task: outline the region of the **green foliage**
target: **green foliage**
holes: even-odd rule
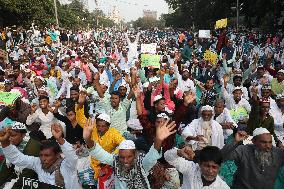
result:
[[[45,26],[56,23],[54,7],[53,0],[0,0],[0,25],[7,26],[15,25],[19,25],[27,27],[34,21],[36,25]],[[61,5],[59,1],[57,0],[57,7],[58,11],[59,25],[62,28],[77,29],[91,27],[95,27],[98,19],[100,25],[108,26],[112,26],[115,24],[104,15],[102,11],[98,10],[91,12],[84,8],[84,5],[78,0],[74,0],[69,4]]]
[[[133,23],[133,27],[137,28],[139,27],[143,29],[147,29],[156,27],[161,28],[163,28],[165,26],[165,22],[162,17],[160,20],[153,19],[155,18],[147,17],[141,17],[139,18],[135,21]]]
[[[174,9],[174,13],[170,14],[164,15],[166,22],[166,26],[181,27],[188,27],[195,26],[202,29],[213,28],[216,20],[224,18],[233,18],[236,17],[236,9],[231,9],[231,7],[237,7],[237,0],[174,0],[164,0]],[[240,24],[250,27],[259,27],[269,29],[275,29],[276,24],[283,10],[284,4],[284,0],[239,0],[240,12],[240,16],[244,17],[244,21]],[[228,24],[235,25],[235,23],[230,23],[230,19]]]

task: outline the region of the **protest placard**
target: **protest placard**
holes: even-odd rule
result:
[[[141,53],[145,53],[156,54],[157,43],[153,43],[149,44],[141,44]]]
[[[21,94],[20,92],[0,92],[0,105],[9,105],[13,104],[18,97],[22,95]]]
[[[210,30],[199,30],[199,36],[198,34],[199,38],[210,38],[211,37],[210,32]]]
[[[160,68],[160,55],[144,54],[142,54],[141,57],[141,66],[144,67],[151,67]]]
[[[218,55],[216,53],[209,50],[206,50],[203,56],[204,60],[206,60],[215,65],[217,63]]]

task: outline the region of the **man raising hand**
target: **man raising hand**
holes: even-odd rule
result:
[[[83,135],[87,145],[90,150],[92,155],[102,163],[107,164],[112,166],[115,172],[115,187],[118,189],[128,188],[141,189],[150,189],[149,181],[148,181],[147,177],[151,168],[155,165],[158,159],[161,158],[161,147],[164,140],[172,134],[176,132],[174,129],[176,125],[175,126],[175,122],[171,122],[167,121],[158,125],[156,131],[156,137],[152,146],[149,151],[146,155],[140,154],[136,150],[134,142],[130,140],[126,140],[121,143],[118,147],[119,151],[119,155],[114,155],[110,154],[103,149],[97,144],[92,141],[91,138],[92,133],[94,124],[94,120],[89,119],[86,124],[84,128]]]

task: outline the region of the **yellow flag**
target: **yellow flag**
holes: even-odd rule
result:
[[[217,20],[216,23],[215,29],[217,29],[227,27],[228,20],[226,17],[225,19]]]
[[[215,29],[219,29],[220,27],[220,20],[217,20],[215,25]]]
[[[223,19],[221,19],[221,28],[223,28],[227,26],[227,18]]]

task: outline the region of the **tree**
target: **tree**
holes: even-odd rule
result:
[[[29,27],[33,21],[37,25],[46,27],[50,24],[56,24],[53,0],[15,0],[0,0],[1,7],[0,8],[0,25],[7,26],[15,25]],[[72,0],[71,3],[63,5],[57,0],[58,15],[60,27],[72,29],[77,29],[91,27],[95,26],[98,15],[96,11],[90,12],[86,9],[84,7],[83,3],[79,0]],[[100,23],[106,26],[113,26],[114,24],[111,20],[107,18],[105,14],[100,10],[99,17]]]
[[[236,10],[232,10],[231,7],[237,7],[236,0],[173,0],[165,0],[169,5],[175,12],[171,14],[165,15],[166,22],[166,26],[183,27],[187,27],[196,26],[199,28],[213,28],[216,20],[224,18],[236,18]],[[245,20],[242,24],[249,27],[260,27],[265,28],[271,30],[275,29],[275,25],[279,20],[282,10],[283,12],[284,0],[258,0],[254,1],[248,0],[239,0],[239,4],[240,16],[244,16]]]
[[[44,0],[46,1],[38,0],[27,0],[23,1],[15,0],[0,0],[1,7],[0,8],[0,20],[2,20],[3,25],[12,25],[14,24],[26,26],[30,25],[33,20],[37,23],[47,24],[54,20],[53,3],[49,0]]]
[[[133,27],[137,28],[139,27],[143,29],[147,29],[156,27],[161,28],[163,28],[165,26],[165,22],[162,16],[161,19],[157,20],[155,18],[147,17],[141,17],[139,18],[135,21],[133,23]]]

